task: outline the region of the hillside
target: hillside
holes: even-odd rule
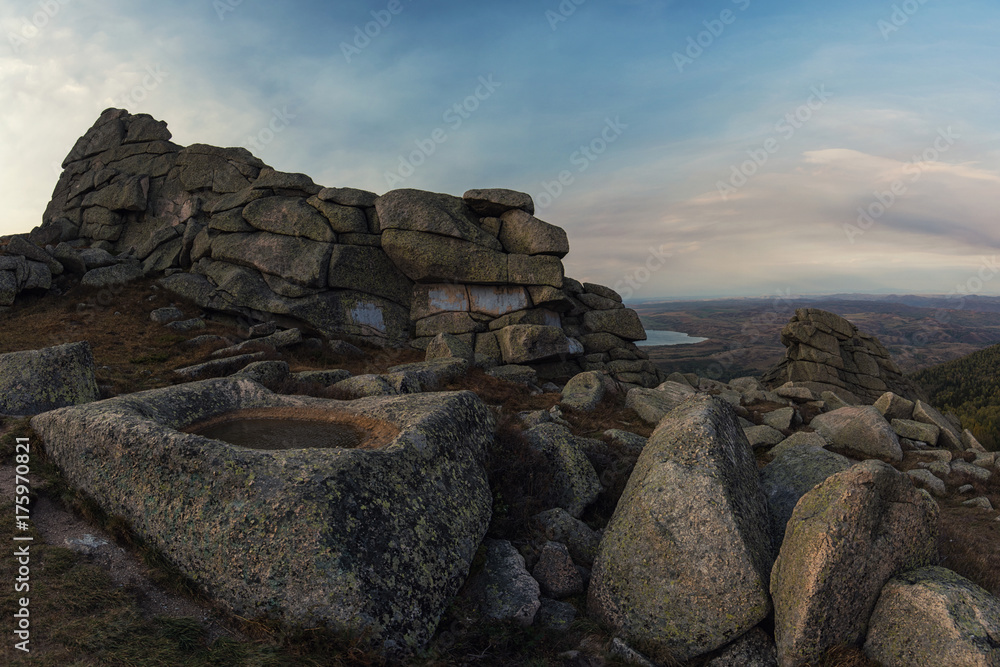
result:
[[[973,432],[988,449],[996,449],[1000,442],[1000,345],[994,345],[958,359],[914,373],[911,377],[926,389],[933,403],[944,409],[953,411],[960,417],[964,426]]]
[[[646,348],[651,360],[665,372],[693,372],[722,379],[761,374],[783,358],[784,349],[779,340],[780,330],[797,308],[810,307],[836,313],[881,340],[903,371],[913,372],[962,357],[1000,340],[1000,299],[984,297],[968,298],[961,302],[946,297],[837,295],[825,297],[797,297],[777,299],[748,298],[630,304],[639,314],[646,328],[678,331],[710,339],[699,344]]]

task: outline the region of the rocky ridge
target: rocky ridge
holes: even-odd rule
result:
[[[276,172],[245,149],[173,144],[166,124],[146,115],[108,108],[70,151],[41,225],[28,235],[12,237],[0,251],[0,309],[11,306],[19,293],[52,289],[62,276],[99,289],[149,276],[160,276],[164,287],[212,312],[230,314],[248,322],[271,321],[306,327],[327,337],[386,346],[412,345],[423,350],[439,332],[458,336],[473,352],[472,362],[483,367],[531,363],[544,378],[569,378],[583,370],[603,370],[627,385],[655,386],[661,379],[658,370],[632,342],[646,338],[637,315],[608,287],[580,283],[565,276],[561,260],[570,250],[565,230],[535,218],[531,196],[503,189],[470,190],[462,197],[412,190],[396,190],[381,196],[357,189],[321,187],[304,174]]]

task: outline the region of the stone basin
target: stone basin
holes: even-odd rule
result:
[[[387,423],[336,410],[295,407],[279,408],[253,408],[224,413],[188,426],[183,431],[248,449],[266,450],[359,448],[364,449],[376,449],[386,446],[398,433],[398,429]]]
[[[493,419],[487,407],[471,392],[428,393],[342,401],[275,394],[250,379],[223,378],[190,383],[47,412],[33,418],[32,425],[70,484],[93,498],[107,513],[125,518],[136,533],[163,553],[204,591],[244,618],[278,618],[293,626],[310,627],[320,624],[339,630],[364,631],[385,650],[403,653],[425,645],[467,574],[491,518],[491,496],[483,463],[493,436]],[[357,431],[357,446],[315,446],[286,437],[283,448],[238,446],[194,432],[212,424],[238,423],[254,416],[274,420],[277,434],[291,422],[342,430],[346,426]]]

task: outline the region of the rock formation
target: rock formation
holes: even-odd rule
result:
[[[825,390],[833,390],[854,403],[863,402],[871,404],[888,390],[912,400],[926,399],[919,388],[904,377],[886,349],[875,337],[861,332],[852,324],[838,315],[817,309],[805,308],[798,310],[781,332],[781,341],[787,347],[785,360],[768,371],[761,380],[767,386],[773,388],[789,382],[802,383],[818,394]]]
[[[424,646],[465,578],[491,518],[491,496],[484,466],[495,423],[487,407],[471,392],[366,398],[348,402],[274,394],[250,380],[227,378],[190,383],[48,412],[32,419],[32,426],[44,440],[46,451],[72,485],[93,497],[108,513],[125,518],[134,530],[235,613],[248,618],[267,616],[308,627],[321,622],[342,630],[367,631],[392,653]],[[364,418],[368,435],[381,441],[355,448],[248,449],[183,431],[194,423],[234,411],[276,407],[294,413],[338,412],[346,418]]]
[[[638,317],[612,289],[566,278],[561,260],[570,250],[565,231],[535,217],[531,196],[507,190],[471,190],[462,197],[412,190],[396,190],[381,196],[357,189],[320,187],[304,174],[276,172],[245,149],[173,144],[165,122],[109,108],[72,148],[39,229],[12,240],[0,258],[0,307],[10,306],[20,291],[50,288],[53,276],[65,271],[83,273],[82,284],[98,287],[159,275],[165,288],[204,307],[253,321],[276,320],[310,328],[327,337],[424,349],[440,332],[458,336],[473,350],[478,365],[534,364],[544,379],[570,377],[581,371],[605,371],[626,384],[652,386],[661,381],[656,368],[632,342],[646,337]]]

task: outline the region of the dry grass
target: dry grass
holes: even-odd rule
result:
[[[207,355],[220,346],[195,348],[182,345],[184,341],[202,334],[233,335],[232,327],[210,321],[206,329],[179,335],[149,319],[150,311],[176,303],[163,289],[154,289],[154,280],[145,280],[113,293],[78,287],[69,290],[65,295],[26,300],[4,315],[4,325],[0,330],[0,353],[41,348],[85,340],[89,341],[94,354],[98,381],[106,395],[132,392],[175,384],[173,369],[202,362]],[[186,318],[198,317],[200,310],[191,304],[177,303]]]
[[[849,646],[838,646],[830,649],[817,661],[809,664],[807,667],[880,667],[880,664],[868,658],[860,648]]]

